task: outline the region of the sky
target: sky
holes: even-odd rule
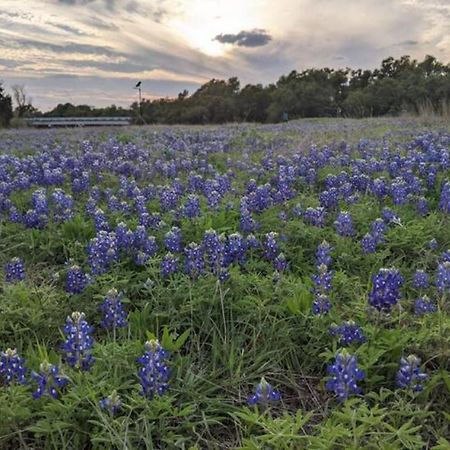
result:
[[[185,89],[192,92],[209,79],[238,76],[242,84],[275,82],[282,74],[313,67],[327,67],[376,68],[387,55],[397,57],[407,54],[420,60],[429,53],[445,63],[450,62],[450,0],[21,0],[0,0],[0,78],[9,90],[15,84],[24,85],[35,106],[46,111],[62,101],[100,106],[112,104],[127,106],[137,99],[136,82],[142,81],[143,98],[172,97]]]

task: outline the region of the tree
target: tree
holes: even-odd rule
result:
[[[16,104],[15,113],[18,118],[22,118],[27,116],[31,116],[36,110],[32,105],[32,100],[27,94],[24,85],[13,85],[12,87],[14,103]]]
[[[4,127],[8,126],[13,116],[11,96],[7,95],[4,90],[2,82],[0,82],[0,126]]]

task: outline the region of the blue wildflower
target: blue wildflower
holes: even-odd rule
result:
[[[122,403],[120,397],[114,389],[110,395],[100,400],[99,404],[100,408],[106,410],[109,414],[114,415],[119,411],[122,405]]]
[[[162,277],[168,277],[178,271],[178,257],[177,257],[170,253],[167,253],[164,257],[160,264],[160,272]]]
[[[58,389],[59,389],[66,385],[68,381],[67,378],[59,374],[59,368],[56,366],[45,361],[40,365],[39,373],[33,371],[31,374],[31,378],[38,383],[37,390],[33,392],[33,398],[37,399],[41,397],[46,393],[55,399],[58,398]]]
[[[270,402],[278,401],[281,400],[281,396],[279,392],[273,389],[272,387],[263,377],[260,382],[257,386],[254,394],[248,398],[247,403],[251,405],[261,404],[266,405]]]
[[[356,356],[349,354],[345,349],[336,353],[335,362],[327,367],[327,371],[330,376],[326,384],[327,389],[334,392],[338,397],[338,401],[345,401],[349,396],[361,394],[362,392],[361,388],[356,384],[365,378],[364,372],[358,368]]]
[[[363,253],[367,254],[371,254],[376,252],[377,242],[376,238],[371,234],[368,233],[362,238],[361,243]]]
[[[362,330],[354,321],[348,321],[339,326],[334,326],[330,328],[330,334],[333,336],[340,336],[339,342],[341,346],[348,346],[354,343],[362,343],[366,341],[366,337],[364,335]]]
[[[417,269],[413,277],[413,284],[414,288],[419,289],[425,289],[429,287],[429,275],[424,271],[419,269],[418,271]]]
[[[89,326],[85,319],[85,314],[81,312],[73,312],[66,320],[66,324],[63,330],[66,340],[61,347],[65,355],[65,361],[72,367],[83,370],[88,370],[93,363],[94,359],[91,353],[91,348],[93,347],[94,341],[91,335],[93,331],[93,327]]]
[[[1,352],[0,357],[0,382],[5,385],[8,385],[15,382],[22,384],[26,384],[26,377],[25,379],[26,369],[24,365],[25,360],[19,356],[16,349],[11,349],[9,348],[5,351]]]
[[[323,315],[327,314],[330,310],[332,306],[331,302],[328,296],[324,294],[317,294],[313,302],[312,307],[312,311],[314,315]]]
[[[140,394],[151,400],[155,395],[162,396],[169,387],[168,383],[171,371],[167,363],[169,357],[169,353],[165,351],[157,340],[152,340],[145,343],[145,351],[142,357],[137,360],[142,366],[138,373],[142,390]]]
[[[442,212],[449,213],[450,213],[450,182],[448,181],[443,184],[441,191],[439,203],[439,208]]]
[[[335,222],[334,222],[337,233],[341,236],[346,237],[350,237],[354,236],[355,232],[353,225],[352,218],[348,212],[343,211],[339,213],[339,214]]]
[[[182,249],[182,241],[181,230],[177,227],[172,227],[170,231],[165,234],[164,241],[165,246],[167,250],[168,251],[172,253],[180,253]]]
[[[437,306],[426,296],[422,296],[424,297],[418,298],[415,302],[415,315],[418,316],[422,316],[426,314],[436,312],[437,310]]]
[[[331,253],[333,249],[330,244],[326,241],[324,241],[317,247],[316,254],[316,263],[317,267],[320,267],[323,263],[326,267],[330,265],[332,261],[330,254]]]
[[[277,272],[284,272],[288,267],[288,263],[284,254],[282,253],[280,253],[275,259],[273,262],[274,268]]]
[[[442,295],[450,290],[450,261],[444,261],[438,265],[435,284],[436,284],[438,290]]]
[[[73,294],[77,294],[82,292],[85,288],[91,281],[90,276],[82,271],[80,267],[76,265],[72,265],[68,270],[67,274],[66,283],[66,292]]]
[[[122,295],[115,288],[109,290],[105,299],[100,308],[103,314],[103,318],[101,322],[101,325],[103,328],[113,330],[114,333],[117,328],[127,326],[127,313],[125,310],[121,301]]]
[[[23,261],[19,257],[14,257],[5,266],[6,277],[6,282],[10,283],[18,281],[21,281],[25,279],[25,270]]]
[[[423,385],[422,383],[428,379],[428,375],[420,370],[420,364],[421,360],[417,356],[413,355],[410,355],[406,358],[400,358],[400,366],[396,378],[396,383],[399,388],[406,389],[412,389],[413,392],[421,392],[423,389]]]
[[[279,246],[277,241],[278,233],[274,232],[270,232],[265,235],[265,239],[263,243],[263,250],[265,258],[271,261],[275,259],[279,252]]]
[[[373,287],[369,295],[369,304],[380,311],[387,312],[387,313],[391,311],[392,307],[396,305],[400,297],[400,289],[403,284],[403,278],[397,269],[386,269],[384,268],[380,270],[378,274],[372,276]]]

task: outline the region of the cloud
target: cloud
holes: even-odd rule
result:
[[[241,31],[236,34],[220,34],[216,36],[213,40],[217,41],[223,44],[231,44],[236,45],[242,47],[256,47],[263,46],[269,43],[272,38],[270,34],[266,30],[262,29],[255,29],[248,31]]]
[[[419,44],[420,43],[416,40],[405,40],[403,41],[398,43],[397,45],[402,46],[415,46]]]
[[[96,3],[96,2],[105,4],[108,8],[113,9],[117,1],[113,0],[57,0],[57,4],[58,3],[66,5],[83,5],[91,3]]]
[[[75,28],[66,24],[60,24],[53,22],[47,22],[47,24],[53,27],[55,27],[68,33],[80,36],[85,35],[87,34],[77,28]]]
[[[375,68],[387,56],[400,57],[406,53],[419,61],[427,54],[437,55],[444,63],[450,61],[450,37],[448,32],[450,0],[345,0],[345,9],[339,1],[321,0],[278,0],[276,5],[269,0],[229,0],[222,2],[214,0],[70,0],[0,0],[0,76],[10,84],[26,84],[38,107],[49,108],[70,94],[73,102],[80,102],[129,104],[134,98],[128,89],[139,79],[152,96],[172,96],[186,88],[190,90],[212,78],[224,79],[236,75],[242,83],[271,83],[294,69],[300,71],[312,67],[328,67]]]
[[[111,12],[125,12],[131,15],[138,15],[151,18],[155,22],[159,23],[168,15],[168,11],[164,6],[164,0],[160,0],[151,5],[151,2],[143,2],[139,0],[119,0],[121,1],[113,0],[56,0],[57,3],[66,6],[78,6],[82,5],[103,6]]]
[[[57,44],[38,40],[26,39],[15,39],[15,40],[3,38],[0,35],[0,46],[20,48],[25,48],[49,51],[49,52],[61,54],[75,54],[96,55],[100,55],[112,57],[123,57],[124,55],[107,46],[87,44],[74,42],[68,42],[64,44]]]

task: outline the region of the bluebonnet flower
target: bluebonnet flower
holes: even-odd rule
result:
[[[246,238],[246,244],[247,248],[252,249],[256,249],[260,247],[260,243],[258,239],[252,234],[249,234]]]
[[[187,217],[191,219],[200,216],[200,201],[198,196],[196,195],[190,194],[187,199],[184,205],[183,210],[183,214]]]
[[[114,289],[109,290],[103,303],[101,304],[100,309],[103,314],[103,318],[101,322],[101,325],[103,328],[112,330],[115,332],[116,328],[121,327],[127,327],[127,313],[125,310],[121,301],[123,295],[113,288]]]
[[[334,222],[337,233],[341,236],[348,237],[352,237],[355,233],[353,226],[352,218],[348,212],[344,211],[340,212],[335,222]]]
[[[428,379],[428,375],[421,371],[420,366],[421,361],[416,355],[410,355],[406,358],[400,358],[400,366],[396,378],[396,383],[399,388],[404,389],[410,389],[414,392],[421,392],[423,389],[423,385],[422,383]]]
[[[23,261],[19,257],[15,257],[10,260],[5,266],[6,277],[5,275],[6,282],[10,283],[18,281],[21,281],[25,279],[25,270]]]
[[[231,265],[234,261],[240,264],[245,264],[245,258],[247,249],[247,245],[245,240],[240,233],[232,233],[225,239],[224,256],[224,265],[227,266]]]
[[[388,224],[398,222],[399,219],[395,212],[393,211],[389,208],[385,207],[382,211],[382,218],[386,224]]]
[[[169,187],[163,187],[160,193],[160,206],[162,211],[168,211],[176,209],[177,204],[179,197],[175,190]]]
[[[428,242],[428,247],[432,250],[436,250],[438,246],[437,240],[434,238],[432,239]]]
[[[368,233],[362,238],[361,243],[361,245],[363,253],[367,254],[376,253],[377,241],[372,234]]]
[[[379,199],[383,199],[384,197],[388,195],[388,187],[385,179],[381,177],[382,178],[377,178],[372,181],[370,185],[370,189],[375,196]]]
[[[278,401],[281,400],[281,396],[279,392],[273,389],[273,388],[263,377],[260,382],[257,386],[254,394],[248,398],[247,403],[250,405],[254,405],[259,404],[266,405],[270,402]]]
[[[332,306],[331,302],[327,294],[315,294],[315,298],[312,305],[312,311],[314,315],[323,315],[327,314],[330,310]]]
[[[173,227],[170,231],[165,234],[164,241],[165,246],[167,250],[168,251],[172,253],[180,253],[182,249],[182,241],[181,230],[177,227]]]
[[[450,262],[450,249],[445,251],[444,251],[441,256],[442,260],[442,262]]]
[[[169,357],[169,353],[165,351],[157,340],[152,340],[145,343],[145,351],[142,357],[137,360],[142,366],[138,373],[140,380],[141,387],[142,389],[140,394],[151,400],[155,395],[162,396],[169,387],[168,383],[171,371],[167,363]]]
[[[330,254],[332,247],[324,240],[318,247],[316,251],[316,261],[318,273],[312,275],[311,277],[314,283],[315,287],[313,291],[315,296],[312,306],[313,315],[323,315],[328,313],[332,306],[329,297],[329,293],[331,290],[331,283],[333,276],[333,272],[328,267],[332,260]]]
[[[44,229],[46,226],[48,222],[48,216],[39,212],[34,209],[29,209],[25,214],[23,218],[23,222],[26,227],[29,228]]]
[[[314,208],[310,207],[309,207],[304,211],[303,216],[304,220],[308,223],[317,227],[325,227],[326,212],[325,208],[321,207]]]
[[[1,352],[0,357],[0,382],[5,385],[8,385],[14,382],[22,384],[26,384],[26,369],[24,365],[25,360],[19,356],[16,349],[11,349],[9,348],[5,351]]]
[[[450,290],[450,261],[444,261],[438,265],[435,284],[436,284],[438,290],[442,295]]]
[[[321,264],[318,268],[318,273],[312,275],[312,279],[315,285],[315,290],[324,293],[328,293],[331,289],[331,283],[333,274],[328,268],[325,264]]]
[[[271,261],[275,259],[279,252],[279,246],[277,241],[278,233],[275,232],[265,233],[265,239],[263,243],[263,250],[265,258]]]
[[[24,219],[22,215],[18,210],[16,207],[12,206],[9,210],[9,220],[13,223],[21,223]]]
[[[330,334],[333,336],[340,336],[339,342],[341,346],[348,346],[354,343],[362,343],[366,341],[366,337],[364,335],[362,330],[354,321],[348,321],[339,326],[334,326],[330,328]]]
[[[91,335],[93,331],[93,327],[89,326],[85,319],[85,314],[81,312],[73,312],[66,320],[66,324],[63,330],[66,340],[61,347],[65,355],[65,361],[72,367],[83,370],[88,370],[95,360],[91,354],[91,348],[93,347],[94,341]]]
[[[417,210],[421,216],[425,216],[428,214],[429,210],[428,202],[426,198],[422,196],[417,199],[417,205],[416,203]]]
[[[379,218],[373,221],[371,225],[371,235],[373,236],[377,243],[383,243],[385,238],[384,235],[387,231],[387,227],[383,220]]]
[[[450,213],[450,182],[448,181],[443,184],[441,191],[439,203],[439,208],[442,212],[449,213]]]
[[[292,210],[292,214],[296,217],[301,217],[303,213],[303,209],[300,203],[299,203],[295,205]]]
[[[88,262],[92,270],[92,273],[96,275],[100,275],[108,271],[112,262],[117,261],[119,256],[119,251],[117,238],[114,232],[109,232],[102,230],[97,233],[96,237],[90,240],[87,250],[88,252]]]
[[[212,210],[217,209],[221,199],[221,195],[217,190],[213,189],[209,190],[206,190],[205,194],[207,201],[208,209]]]
[[[64,222],[70,220],[73,216],[73,206],[74,202],[72,197],[64,192],[64,190],[58,188],[52,193],[51,197],[54,207],[53,215],[56,222]]]
[[[258,224],[253,218],[250,211],[248,209],[240,207],[240,212],[240,229],[245,233],[250,233],[254,231],[258,228]]]
[[[415,315],[418,316],[422,316],[426,314],[435,312],[437,311],[437,307],[436,306],[427,296],[422,296],[424,297],[418,298],[415,302]]]
[[[106,410],[109,414],[114,415],[119,411],[122,405],[122,403],[120,397],[114,389],[110,395],[100,400],[99,404],[100,408]]]
[[[215,230],[210,229],[205,231],[204,237],[202,243],[205,253],[207,263],[210,269],[213,274],[220,277],[223,269],[224,263],[225,246],[224,241],[217,233]]]
[[[373,287],[369,295],[369,304],[378,310],[389,313],[391,311],[392,307],[396,305],[400,297],[400,289],[403,284],[403,278],[397,269],[388,269],[382,268],[377,275],[372,276]]]
[[[94,212],[93,217],[94,222],[96,231],[98,232],[103,231],[110,231],[110,226],[107,218],[103,210],[102,209],[97,207]]]
[[[91,281],[90,276],[82,271],[80,267],[76,265],[72,265],[68,270],[67,274],[66,285],[66,292],[73,294],[77,294],[82,292],[85,288]]]
[[[284,272],[288,267],[288,263],[284,254],[282,253],[280,253],[275,259],[273,262],[274,268],[277,272]]]
[[[357,360],[356,356],[349,354],[345,349],[336,353],[334,364],[328,366],[327,371],[330,376],[326,384],[327,389],[334,392],[338,397],[338,401],[345,401],[349,396],[361,394],[362,392],[361,388],[356,384],[365,378],[364,372],[358,368]]]
[[[339,197],[339,193],[337,189],[333,187],[328,190],[321,192],[319,195],[320,206],[324,208],[331,209],[337,206],[338,205]]]
[[[330,265],[332,261],[330,254],[331,253],[333,249],[330,244],[326,241],[325,240],[317,247],[316,254],[316,266],[319,267],[323,264],[326,266]]]
[[[72,192],[75,193],[87,192],[89,189],[89,173],[85,171],[83,172],[82,172],[81,176],[73,179],[72,182]]]
[[[120,222],[115,228],[115,232],[117,243],[117,245],[120,250],[129,251],[133,243],[133,233],[124,222]]]
[[[413,287],[417,289],[425,289],[429,287],[429,275],[424,271],[419,269],[418,271],[417,269],[413,277]]]
[[[177,272],[178,270],[178,257],[175,256],[169,252],[163,258],[163,259],[160,264],[160,272],[162,277],[167,277]]]
[[[34,209],[39,215],[43,215],[48,216],[49,212],[48,201],[47,202],[46,191],[43,189],[38,189],[32,193],[31,201]]]
[[[46,393],[55,399],[58,398],[58,389],[60,389],[66,385],[68,381],[67,378],[59,374],[59,368],[56,366],[45,361],[40,365],[39,373],[33,371],[31,374],[31,378],[38,383],[37,390],[33,392],[33,398],[37,399],[41,397]]]
[[[399,177],[398,177],[392,182],[391,187],[391,193],[394,205],[400,205],[405,203],[407,198],[408,190],[408,186],[406,182],[403,178]]]
[[[202,247],[197,244],[192,242],[184,249],[185,257],[185,271],[192,279],[196,279],[200,275],[204,273],[205,267],[203,251]]]

